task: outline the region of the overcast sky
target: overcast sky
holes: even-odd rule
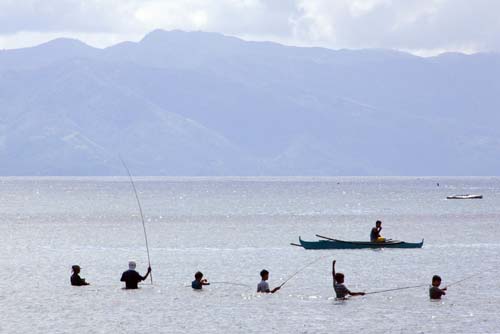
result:
[[[103,47],[126,40],[138,40],[149,31],[159,28],[169,30],[175,29],[212,31],[254,40],[270,40],[292,45],[321,46],[332,48],[388,48],[404,50],[423,55],[449,51],[473,52],[482,51],[500,51],[500,0],[0,0],[0,48],[15,48],[39,44],[57,37],[70,37],[77,38],[93,46]]]

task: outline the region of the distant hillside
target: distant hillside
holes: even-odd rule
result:
[[[438,57],[424,58],[390,50],[332,50],[321,48],[299,48],[264,42],[250,42],[213,33],[157,30],[147,35],[138,43],[126,42],[104,49],[96,49],[72,39],[58,39],[36,47],[0,52],[0,175],[111,175],[124,174],[117,157],[120,153],[128,162],[134,174],[151,175],[499,175],[500,164],[500,54],[444,54]]]

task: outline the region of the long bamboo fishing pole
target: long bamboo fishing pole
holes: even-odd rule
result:
[[[472,278],[479,275],[479,274],[476,273],[476,274],[471,275],[464,278],[458,281],[453,282],[447,285],[446,287],[449,287],[455,285]]]
[[[279,287],[281,288],[282,287],[289,281],[298,274],[305,269],[322,259],[330,255],[325,255],[320,257],[319,257],[302,267],[285,280]]]
[[[133,179],[129,169],[122,158],[120,157],[122,156],[119,157],[123,165],[127,172],[134,192],[137,202],[142,223],[145,241],[147,253],[148,261],[148,265],[149,269],[151,267],[150,254],[149,250],[147,234],[146,230],[144,217],[142,207]],[[153,276],[151,272],[150,274],[151,284],[153,284]]]
[[[395,288],[370,292],[365,293],[365,295],[374,294],[383,293],[387,292],[394,291],[402,290],[415,288],[427,286],[429,284],[422,284],[420,285],[411,286],[405,287]]]

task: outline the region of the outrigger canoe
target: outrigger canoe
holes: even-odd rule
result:
[[[292,244],[294,245],[303,247],[305,249],[345,249],[384,248],[422,248],[424,240],[418,243],[410,243],[402,241],[394,240],[389,240],[385,242],[354,241],[346,241],[335,239],[322,237],[328,240],[308,241],[303,241],[299,235],[300,245],[296,244]]]

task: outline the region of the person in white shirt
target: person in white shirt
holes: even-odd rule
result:
[[[269,273],[267,270],[263,269],[260,273],[261,279],[262,279],[260,283],[258,284],[257,288],[257,292],[260,293],[274,293],[280,289],[280,287],[278,286],[271,290],[267,281],[269,278]]]

